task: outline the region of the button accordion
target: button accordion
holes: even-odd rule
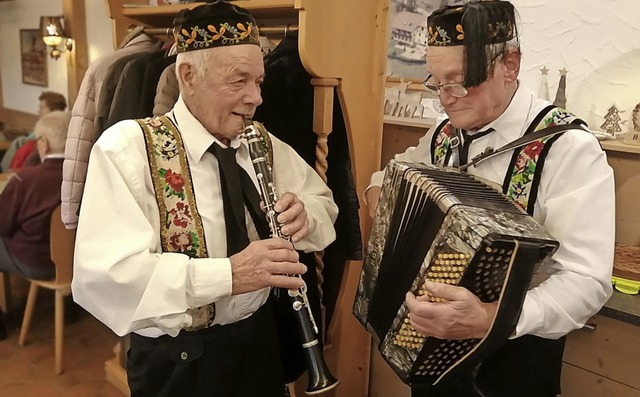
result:
[[[507,340],[515,328],[529,284],[537,266],[555,252],[560,244],[536,221],[502,193],[474,176],[453,169],[403,163],[392,160],[387,167],[353,309],[354,314],[372,335],[384,359],[406,384],[433,385],[469,375],[479,363]],[[421,336],[410,324],[404,298],[407,290],[418,296],[429,295],[423,286],[426,280],[465,287],[484,302],[499,302],[496,316],[486,336],[482,339],[448,340]],[[428,296],[428,300],[438,303],[439,298]]]

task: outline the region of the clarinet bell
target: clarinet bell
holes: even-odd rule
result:
[[[308,375],[309,384],[306,390],[306,394],[311,396],[318,395],[333,389],[339,384],[339,380],[333,377],[328,368],[319,348],[315,349],[310,349],[308,357],[307,355]]]

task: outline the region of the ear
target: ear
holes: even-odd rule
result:
[[[513,82],[517,80],[519,74],[521,58],[521,54],[519,50],[510,50],[507,54],[503,59],[503,63],[505,67],[504,77],[506,82]]]
[[[195,84],[195,73],[194,69],[192,65],[188,63],[181,63],[178,68],[178,77],[185,94],[189,94],[193,93],[193,89]]]
[[[44,153],[46,154],[50,152],[50,145],[47,138],[45,137],[41,137],[38,139],[42,142],[40,144]]]

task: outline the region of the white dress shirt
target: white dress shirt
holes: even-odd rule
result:
[[[606,156],[595,137],[581,130],[569,130],[553,143],[544,164],[533,214],[534,219],[544,226],[561,244],[553,259],[541,268],[527,294],[514,336],[529,334],[551,339],[559,338],[570,331],[580,327],[603,306],[612,293],[611,277],[613,260],[615,225],[615,193],[613,173],[606,160]],[[537,115],[551,103],[535,98],[530,90],[520,86],[506,111],[497,119],[482,129],[492,128],[496,131],[472,141],[470,145],[468,160],[490,147],[497,149],[522,136]],[[468,168],[468,172],[502,185],[513,151],[509,151],[487,160],[475,167]],[[430,146],[435,126],[421,138],[418,145],[395,156],[395,160],[431,164]],[[381,186],[384,172],[380,171],[372,174],[370,186]]]
[[[123,121],[106,130],[92,148],[76,238],[74,273],[72,287],[74,299],[117,334],[124,335],[133,331],[146,336],[177,335],[181,329],[191,325],[193,319],[185,311],[216,301],[215,324],[227,324],[249,317],[268,299],[269,288],[239,295],[232,295],[232,275],[230,262],[226,255],[226,236],[217,159],[206,149],[216,140],[190,113],[180,97],[173,110],[167,114],[181,130],[194,189],[198,211],[202,219],[209,258],[190,259],[187,255],[176,253],[162,253],[158,209],[150,172],[143,133],[138,123],[132,120]],[[304,202],[310,225],[310,234],[295,245],[297,249],[307,252],[322,250],[335,239],[334,223],[338,210],[332,199],[332,193],[319,177],[291,147],[271,135],[277,193],[293,192]],[[253,179],[257,189],[257,180],[249,156],[246,140],[237,138],[230,143],[238,149],[236,155],[238,162]],[[245,208],[250,240],[258,239],[254,226]]]

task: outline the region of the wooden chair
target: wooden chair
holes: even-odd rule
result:
[[[55,266],[56,274],[55,279],[50,281],[30,280],[30,286],[23,320],[19,338],[19,345],[23,346],[28,332],[33,313],[39,287],[55,290],[55,374],[62,373],[63,326],[64,320],[64,297],[71,294],[72,271],[75,230],[67,230],[61,220],[60,205],[52,213],[50,228],[50,236],[51,258]]]
[[[10,272],[0,272],[0,308],[5,314],[9,312],[11,308],[12,301],[11,292],[11,287]]]

